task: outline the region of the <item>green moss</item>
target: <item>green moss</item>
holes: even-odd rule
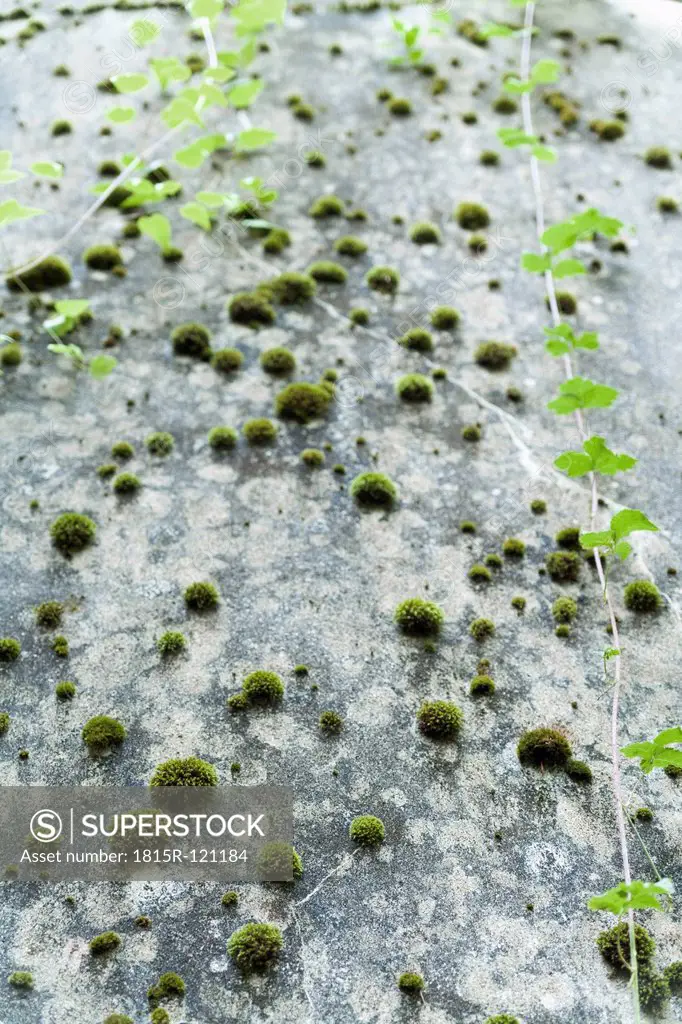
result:
[[[392,98],[393,94],[388,88],[385,87],[378,90],[376,94],[376,97],[379,102],[386,102]]]
[[[58,698],[63,699],[72,699],[76,693],[76,687],[74,683],[69,681],[60,681],[55,688],[55,693]]]
[[[368,287],[383,294],[393,294],[398,290],[399,284],[399,274],[394,268],[386,266],[377,266],[370,269],[365,278]]]
[[[305,153],[304,158],[307,165],[314,168],[322,168],[326,166],[326,157],[320,150],[311,150]]]
[[[664,1009],[671,995],[669,984],[665,974],[658,974],[651,965],[640,966],[638,976],[639,998],[641,1007],[653,1015],[659,1015]]]
[[[472,680],[470,686],[470,694],[473,696],[487,696],[492,695],[495,691],[495,685],[493,680],[489,675],[483,674],[475,676]]]
[[[527,599],[522,595],[515,595],[511,600],[511,606],[516,610],[520,612],[524,611],[527,603]]]
[[[327,735],[336,735],[343,729],[344,720],[340,714],[332,710],[326,710],[320,715],[319,722],[319,727],[321,731]]]
[[[331,395],[325,387],[305,382],[296,382],[288,385],[276,396],[275,402],[276,412],[281,418],[294,420],[300,423],[306,423],[313,419],[323,416],[327,411]]]
[[[227,944],[227,953],[241,971],[245,974],[264,971],[276,961],[283,947],[283,938],[280,929],[275,925],[260,923],[250,923],[235,931],[230,937]]]
[[[682,767],[675,765],[666,765],[664,769],[664,773],[670,778],[675,780],[682,777]]]
[[[397,97],[393,97],[388,101],[387,106],[388,112],[395,117],[406,117],[412,115],[412,104],[407,98]]]
[[[549,554],[546,558],[545,563],[547,571],[552,579],[557,582],[566,582],[575,581],[579,578],[581,563],[580,555],[573,551],[557,551]]]
[[[667,981],[672,995],[682,995],[682,961],[675,961],[669,965],[664,969],[663,974]]]
[[[112,244],[99,244],[90,247],[83,253],[83,260],[90,269],[108,271],[123,263],[122,255],[118,247]]]
[[[112,456],[121,460],[128,460],[134,456],[134,448],[128,441],[119,441],[112,446],[111,451]]]
[[[102,177],[110,177],[115,178],[120,174],[122,169],[119,163],[110,159],[106,159],[99,164],[97,173]]]
[[[183,633],[178,631],[165,631],[156,642],[157,649],[162,656],[174,655],[183,651],[186,647],[186,639]]]
[[[547,509],[547,504],[545,500],[541,499],[535,499],[531,501],[530,506],[531,511],[536,515],[540,515],[546,513]]]
[[[502,1013],[489,1018],[486,1020],[485,1024],[520,1024],[520,1021],[515,1017],[510,1014]]]
[[[335,251],[342,255],[353,257],[359,257],[367,251],[367,244],[361,239],[356,236],[350,235],[344,235],[337,239],[334,244]]]
[[[629,973],[630,967],[630,951],[628,923],[623,921],[609,929],[604,931],[597,936],[596,943],[598,949],[603,958],[614,968]],[[635,925],[635,947],[638,964],[640,967],[651,962],[655,949],[655,940],[642,925]]]
[[[131,473],[124,472],[117,475],[113,482],[113,490],[120,495],[129,495],[134,493],[139,490],[141,486],[141,482],[137,476]]]
[[[52,644],[52,648],[55,654],[60,657],[67,657],[69,653],[69,646],[67,638],[62,635],[56,635],[53,639]]]
[[[414,373],[402,376],[396,384],[396,391],[399,397],[404,401],[412,403],[420,403],[431,402],[433,395],[433,384],[425,375]]]
[[[170,787],[183,786],[218,786],[218,774],[213,765],[197,757],[190,756],[186,758],[174,758],[157,765],[150,782],[150,786]]]
[[[31,269],[17,275],[9,276],[6,281],[8,288],[12,291],[20,291],[27,290],[32,293],[36,293],[69,284],[72,278],[72,272],[68,263],[59,256],[51,256],[46,258]]]
[[[176,326],[171,335],[173,350],[176,355],[188,356],[204,360],[209,358],[211,352],[210,341],[211,335],[209,330],[202,324],[195,322],[189,322]]]
[[[660,591],[654,583],[648,580],[643,579],[630,582],[624,589],[624,604],[630,610],[642,613],[653,613],[660,609],[662,602]]]
[[[174,448],[174,438],[170,433],[164,432],[155,432],[148,436],[145,441],[148,452],[154,456],[163,457],[170,455]]]
[[[245,696],[241,693],[237,693],[228,698],[227,705],[229,710],[234,713],[245,711],[248,707],[248,702]]]
[[[364,326],[368,324],[370,319],[369,311],[360,307],[355,307],[350,310],[348,315],[353,325],[357,325]]]
[[[454,329],[458,324],[460,319],[460,315],[458,311],[452,307],[446,306],[441,306],[435,308],[432,312],[430,320],[433,327],[438,330],[447,330]]]
[[[443,380],[447,378],[447,370],[442,367],[435,367],[431,372],[433,380]]]
[[[265,881],[286,881],[290,879],[282,879],[277,876],[292,874],[292,880],[300,880],[303,876],[303,862],[299,854],[289,843],[276,841],[267,843],[261,850],[258,862],[258,868],[261,879]]]
[[[449,80],[443,76],[436,77],[432,83],[430,92],[432,96],[438,96],[449,89]]]
[[[22,347],[16,342],[3,345],[0,349],[0,365],[4,367],[12,367],[20,365],[22,358]]]
[[[228,347],[214,351],[211,357],[211,366],[217,371],[226,375],[236,372],[240,368],[243,363],[244,357],[242,352],[235,348]]]
[[[229,426],[216,426],[209,431],[207,438],[209,446],[216,452],[220,452],[232,450],[236,446],[238,435],[236,430]]]
[[[90,719],[83,728],[82,733],[83,740],[90,750],[97,751],[122,744],[126,737],[126,730],[122,723],[117,719],[104,715],[98,715]]]
[[[0,735],[6,733],[9,728],[10,723],[11,719],[9,713],[5,712],[0,712]]]
[[[625,133],[625,128],[623,124],[620,120],[609,120],[595,119],[589,125],[590,129],[603,141],[615,141],[623,137]]]
[[[275,301],[283,305],[297,305],[310,300],[316,293],[316,284],[313,278],[308,275],[293,271],[289,271],[282,274],[268,282],[264,286],[272,295]]]
[[[508,115],[518,112],[518,105],[516,101],[508,96],[504,95],[499,97],[493,102],[492,107],[493,111],[499,114]]]
[[[511,361],[517,354],[517,350],[515,346],[496,341],[488,341],[480,344],[475,351],[474,357],[477,364],[491,371],[505,370],[509,368]]]
[[[417,222],[411,228],[409,234],[410,240],[414,243],[419,245],[430,244],[436,244],[441,242],[441,234],[437,226],[429,222]]]
[[[64,608],[62,603],[55,600],[51,600],[38,605],[35,609],[35,616],[37,625],[46,628],[53,629],[61,624]]]
[[[333,472],[338,475],[345,475],[346,470],[344,465],[339,463],[333,466]]]
[[[484,166],[498,166],[500,161],[499,155],[496,151],[485,150],[480,153],[479,162]]]
[[[656,146],[648,149],[643,156],[646,164],[657,169],[672,169],[672,159],[670,151],[666,147]]]
[[[336,216],[343,216],[345,209],[344,204],[340,198],[332,194],[319,196],[313,203],[309,209],[309,215],[316,219],[321,219]]]
[[[493,621],[487,618],[478,618],[473,620],[469,627],[469,631],[472,637],[478,642],[482,642],[494,635],[495,631],[495,625]]]
[[[484,556],[484,561],[487,566],[496,569],[502,568],[503,562],[502,558],[496,553],[489,553]]]
[[[506,390],[506,397],[511,401],[518,403],[522,402],[524,400],[524,396],[521,390],[517,387],[511,384]]]
[[[99,477],[103,479],[107,479],[113,476],[116,472],[118,468],[115,463],[110,463],[108,464],[103,464],[97,467],[97,473]]]
[[[56,137],[72,133],[73,129],[72,123],[64,119],[59,119],[52,123],[51,134]]]
[[[461,115],[461,119],[464,124],[470,126],[478,123],[478,115],[474,112],[466,112]]]
[[[385,837],[385,827],[382,820],[372,815],[361,815],[353,819],[350,825],[349,832],[350,838],[360,846],[369,847],[378,845],[384,841]]]
[[[591,768],[583,761],[573,758],[569,758],[565,765],[566,774],[575,782],[583,784],[591,783],[593,775]]]
[[[666,196],[658,197],[656,205],[659,212],[666,214],[673,214],[679,212],[679,205],[676,199]]]
[[[184,599],[185,603],[191,610],[203,612],[207,610],[216,608],[219,602],[219,593],[215,585],[209,582],[193,582],[184,590]]]
[[[315,110],[313,106],[307,103],[300,102],[292,106],[292,114],[299,120],[309,122],[313,121],[315,117]]]
[[[464,426],[461,431],[461,436],[463,440],[470,442],[478,442],[482,436],[482,432],[480,426],[477,424],[470,424]]]
[[[330,283],[343,284],[347,279],[348,274],[344,267],[333,261],[317,261],[310,265],[307,270],[308,275],[316,281],[323,283]]]
[[[237,892],[233,890],[231,890],[224,893],[221,899],[221,904],[225,907],[231,908],[237,906],[239,900],[239,896]]]
[[[228,312],[232,322],[246,325],[254,329],[262,325],[271,325],[275,320],[275,312],[270,302],[261,294],[249,292],[240,292],[235,294],[228,304]]]
[[[455,215],[457,222],[462,229],[473,231],[480,230],[488,226],[490,222],[490,216],[487,209],[483,205],[472,202],[463,202],[457,208]]]
[[[90,941],[89,946],[90,952],[94,955],[98,955],[113,951],[121,945],[121,937],[114,931],[110,930],[93,937]]]
[[[421,732],[430,738],[443,739],[451,739],[457,735],[461,729],[464,721],[462,710],[454,704],[443,700],[423,702],[417,714],[417,723]]]
[[[242,432],[247,441],[250,445],[261,446],[272,443],[276,438],[278,429],[276,425],[270,420],[266,418],[258,418],[247,421],[242,428]]]
[[[480,31],[480,27],[477,22],[472,19],[465,19],[457,24],[457,33],[468,41],[479,47],[484,48],[488,47],[488,39],[486,35]]]
[[[355,477],[350,486],[350,494],[360,505],[385,508],[392,506],[397,499],[398,494],[396,486],[388,476],[382,473],[370,471],[362,473]]]
[[[556,294],[557,305],[561,313],[565,315],[574,315],[577,311],[577,301],[571,293],[563,291],[558,291]],[[549,302],[546,298],[546,304],[549,309]]]
[[[97,525],[88,517],[78,513],[64,513],[55,519],[50,528],[50,533],[53,545],[63,553],[69,555],[80,551],[94,540]]]
[[[242,686],[242,694],[250,704],[271,705],[281,700],[284,695],[284,686],[280,677],[274,672],[263,670],[258,670],[249,674],[244,680]]]
[[[281,228],[272,228],[263,240],[263,251],[269,254],[278,254],[291,244],[291,238],[289,232]]]
[[[398,979],[397,983],[400,990],[405,993],[411,995],[417,995],[424,989],[425,985],[423,977],[418,974],[410,972],[404,972]]]
[[[552,606],[552,614],[556,623],[569,623],[573,621],[577,615],[578,607],[576,602],[573,598],[566,596],[561,596],[556,599]]]
[[[417,597],[407,599],[400,603],[394,611],[394,620],[403,633],[414,636],[430,636],[438,634],[445,620],[444,611],[435,603]]]
[[[477,563],[472,565],[468,572],[468,578],[477,583],[487,583],[492,581],[492,575],[489,570],[484,564]]]
[[[634,816],[637,821],[644,823],[648,823],[652,821],[654,817],[653,812],[647,807],[639,807],[635,812]]]
[[[515,559],[522,558],[525,554],[526,546],[524,542],[518,538],[506,538],[502,546],[503,554],[510,559]]]
[[[32,989],[33,987],[34,981],[32,973],[27,971],[15,971],[10,974],[7,979],[8,984],[15,988],[28,989]]]
[[[147,992],[148,1000],[153,1004],[164,999],[182,999],[186,991],[186,986],[184,980],[177,974],[173,972],[165,972],[159,978],[156,984],[150,987]]]
[[[572,753],[571,745],[565,736],[556,729],[544,727],[525,732],[520,739],[517,746],[517,754],[519,761],[523,764],[538,767],[565,767]]]
[[[162,1007],[157,1007],[152,1010],[150,1017],[150,1024],[171,1024],[171,1017],[167,1010]]]
[[[302,451],[300,457],[302,462],[310,468],[319,468],[324,464],[325,460],[324,454],[320,449],[308,448]]]
[[[427,330],[419,327],[415,327],[408,330],[403,336],[399,338],[399,344],[408,349],[413,351],[424,352],[430,352],[433,348],[433,342],[431,333]]]

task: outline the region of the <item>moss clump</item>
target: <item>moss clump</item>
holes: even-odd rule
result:
[[[420,731],[431,738],[444,739],[450,739],[457,735],[462,727],[464,719],[462,711],[455,704],[441,700],[429,702],[424,702],[417,713],[417,721]]]
[[[113,951],[121,945],[121,937],[115,931],[109,930],[94,937],[90,940],[89,947],[90,951],[93,955],[97,955]]]
[[[344,204],[340,198],[334,195],[331,194],[318,197],[313,203],[309,209],[309,215],[316,219],[321,219],[336,216],[343,216],[345,209]]]
[[[590,124],[590,129],[603,141],[615,141],[623,137],[625,133],[625,128],[623,124],[620,120],[607,120],[595,119]]]
[[[518,538],[506,538],[502,546],[503,554],[510,559],[517,559],[522,558],[525,554],[526,544]]]
[[[591,768],[583,761],[573,758],[569,758],[565,765],[566,774],[574,781],[578,783],[590,783],[593,778],[593,774]]]
[[[291,245],[291,236],[287,230],[280,228],[272,228],[265,237],[263,241],[263,251],[269,254],[279,254],[287,247]]]
[[[141,231],[136,221],[131,220],[124,225],[121,233],[124,238],[136,238],[141,235]]]
[[[5,712],[0,712],[0,736],[7,732],[11,721],[9,713]]]
[[[113,488],[115,492],[120,495],[129,495],[134,493],[139,490],[141,486],[141,482],[137,476],[131,473],[124,472],[117,475],[113,482]]]
[[[556,729],[544,727],[528,731],[520,738],[517,747],[517,754],[519,761],[523,764],[538,767],[565,767],[572,754],[571,745],[564,735]]]
[[[54,629],[61,624],[64,608],[63,603],[53,600],[38,605],[35,609],[35,616],[37,625],[46,628]]]
[[[232,322],[246,325],[254,329],[262,325],[271,325],[275,320],[275,312],[270,302],[263,295],[256,292],[240,292],[235,294],[228,304],[228,312]]]
[[[644,159],[646,164],[657,169],[672,169],[672,159],[670,151],[665,147],[658,146],[649,148],[644,155]]]
[[[175,444],[173,436],[169,433],[165,432],[155,432],[147,437],[145,441],[146,446],[149,453],[155,456],[164,457],[172,453]]]
[[[227,347],[213,352],[211,359],[211,366],[217,371],[226,375],[236,372],[242,365],[244,357],[241,351],[232,347]]]
[[[300,423],[306,423],[313,419],[321,417],[326,413],[331,397],[329,392],[324,386],[303,382],[296,382],[288,385],[276,396],[275,405],[277,415],[284,419],[294,420]]]
[[[489,675],[483,674],[479,674],[474,677],[470,684],[470,694],[473,696],[487,696],[492,695],[495,691],[495,684],[493,680]]]
[[[530,508],[534,515],[539,515],[544,514],[547,510],[547,504],[545,500],[541,499],[533,499],[530,504]]]
[[[171,1024],[171,1017],[167,1010],[161,1007],[157,1007],[151,1012],[150,1019],[150,1024]]]
[[[162,763],[157,766],[150,781],[150,786],[168,787],[185,786],[218,786],[218,774],[213,765],[197,757],[191,756],[186,758],[174,758]]]
[[[636,810],[634,816],[638,822],[648,823],[653,820],[654,816],[653,812],[649,808],[645,807],[641,807]]]
[[[126,730],[122,723],[117,719],[104,715],[99,715],[90,719],[83,728],[82,733],[83,740],[90,749],[96,751],[105,749],[112,746],[120,745],[126,739]]]
[[[577,301],[571,292],[559,291],[556,294],[557,305],[561,313],[565,315],[574,315],[577,311]],[[548,301],[546,298],[546,303],[549,309]]]
[[[669,984],[664,974],[657,974],[651,965],[640,966],[638,980],[640,1006],[652,1014],[660,1014],[665,1007],[671,995]]]
[[[314,168],[322,168],[326,166],[326,158],[322,152],[318,150],[311,150],[305,153],[304,158],[307,165]]]
[[[156,643],[157,649],[162,656],[168,656],[177,654],[183,651],[186,646],[186,639],[183,633],[178,631],[166,631],[159,638]]]
[[[274,672],[263,670],[258,670],[249,674],[244,680],[242,686],[242,693],[249,704],[256,704],[271,705],[281,700],[284,695],[284,686],[280,677]]]
[[[498,554],[493,552],[494,553],[489,553],[484,556],[484,561],[487,566],[496,569],[502,568],[503,562],[502,558]]]
[[[457,208],[455,214],[458,225],[465,230],[474,231],[480,230],[488,226],[490,222],[490,216],[487,209],[483,205],[472,202],[463,202]]]
[[[437,226],[429,222],[417,222],[411,228],[409,234],[410,240],[414,243],[419,245],[432,244],[437,244],[441,242],[441,234]]]
[[[53,639],[52,644],[52,648],[55,654],[60,657],[67,657],[69,653],[69,647],[67,638],[62,635],[56,635]]]
[[[309,122],[313,121],[315,117],[315,110],[313,106],[304,102],[300,102],[292,105],[292,110],[293,116],[302,121]]]
[[[219,600],[219,593],[215,585],[209,582],[193,582],[184,590],[184,598],[186,606],[195,611],[205,611],[217,607]]]
[[[552,579],[556,582],[568,582],[575,581],[579,578],[581,563],[580,557],[575,551],[557,551],[549,554],[546,558],[545,563],[547,571]]]
[[[73,129],[72,123],[64,119],[59,119],[52,123],[51,134],[56,137],[72,133]]]
[[[355,477],[350,486],[350,494],[358,503],[365,506],[386,508],[392,506],[397,499],[397,488],[391,479],[383,473],[370,471],[362,473]]]
[[[69,681],[60,681],[55,688],[55,694],[60,699],[72,699],[76,693],[76,687],[74,683]]]
[[[460,319],[460,315],[458,311],[452,307],[446,306],[441,306],[435,308],[432,312],[430,320],[433,327],[438,330],[450,330],[455,328],[458,324]]]
[[[355,325],[366,326],[369,322],[370,318],[369,311],[360,307],[355,307],[350,310],[348,315],[351,323]]]
[[[566,596],[561,596],[555,600],[552,606],[552,614],[556,623],[569,623],[573,621],[577,615],[578,607],[576,602],[573,598]]]
[[[572,550],[580,550],[580,528],[572,526],[563,528],[555,535],[556,543],[562,548]]]
[[[261,446],[267,445],[274,441],[277,435],[277,426],[270,420],[266,418],[258,418],[247,421],[242,428],[242,432],[247,441],[250,445]]]
[[[643,613],[652,613],[658,611],[662,604],[661,594],[656,585],[651,581],[642,579],[631,582],[624,589],[624,600],[626,608],[633,611]]]
[[[10,974],[7,979],[8,984],[16,988],[29,989],[33,988],[34,981],[32,973],[27,971],[15,971]]]
[[[396,391],[399,397],[404,401],[414,403],[418,403],[431,402],[433,395],[433,384],[428,378],[421,374],[416,373],[403,376],[396,384]]]
[[[415,995],[419,994],[425,988],[425,983],[423,977],[418,974],[410,972],[404,972],[398,979],[397,983],[400,990],[406,994]]]
[[[521,595],[517,595],[512,598],[511,602],[511,606],[515,609],[520,612],[524,611],[527,603],[527,599]]]
[[[624,972],[630,972],[630,948],[628,922],[624,921],[611,928],[602,932],[597,936],[596,943],[598,949],[603,958],[613,967]],[[638,964],[640,967],[651,962],[655,949],[655,941],[648,931],[642,925],[635,925],[635,947]]]
[[[227,953],[239,969],[244,973],[261,972],[267,969],[277,958],[283,947],[283,938],[280,929],[274,925],[261,923],[250,923],[235,931],[230,937],[227,944]]]
[[[155,1003],[163,999],[170,999],[174,998],[181,999],[185,996],[186,986],[184,981],[180,976],[173,972],[166,972],[159,977],[156,984],[150,987],[147,993],[148,999],[151,1003]]]
[[[325,710],[320,716],[318,725],[321,731],[327,735],[336,735],[343,729],[344,720],[340,714],[332,710]]]
[[[682,995],[682,961],[676,961],[664,968],[663,974],[668,983],[670,991],[673,995]]]
[[[385,837],[385,828],[383,822],[378,818],[372,815],[361,815],[353,819],[350,825],[349,832],[350,838],[355,842],[362,846],[369,847],[378,845],[384,841]]]
[[[319,468],[324,464],[325,460],[324,454],[320,449],[308,448],[302,451],[300,457],[302,462],[307,466],[311,468]]]
[[[97,473],[99,477],[103,479],[107,479],[113,476],[116,472],[118,468],[115,463],[110,463],[108,464],[103,464],[97,467]]]
[[[476,349],[474,358],[477,364],[491,371],[505,370],[509,368],[511,361],[517,354],[517,350],[515,346],[496,341],[488,341],[480,344]]]
[[[111,451],[112,456],[123,461],[130,459],[134,456],[134,448],[128,441],[119,441],[112,446]]]
[[[394,268],[386,266],[375,266],[367,274],[365,279],[369,288],[384,294],[393,294],[398,290],[399,284],[399,274]]]
[[[32,293],[36,293],[69,284],[72,278],[72,272],[68,263],[59,256],[50,256],[43,260],[34,267],[22,273],[8,277],[6,281],[8,288],[12,291],[21,291],[25,289]]]
[[[666,765],[663,770],[666,775],[670,778],[675,780],[682,777],[682,767],[675,765]]]
[[[216,426],[210,430],[207,437],[209,446],[215,451],[220,452],[231,450],[236,446],[238,436],[236,430],[229,426]]]
[[[504,95],[499,97],[493,102],[492,107],[494,112],[505,115],[509,115],[517,112],[518,108],[517,102],[510,97]]]
[[[4,367],[9,367],[18,366],[22,360],[22,348],[17,342],[5,344],[0,350],[0,364]]]
[[[367,244],[361,239],[356,236],[349,235],[345,235],[336,240],[334,247],[335,251],[342,255],[353,257],[358,257],[364,254],[367,250]]]
[[[108,271],[123,263],[122,255],[118,247],[112,244],[100,244],[89,247],[83,254],[83,260],[90,269]]]
[[[394,620],[403,633],[414,636],[430,636],[438,634],[445,620],[444,611],[435,603],[416,597],[405,600],[398,605],[394,613]]]
[[[202,324],[195,322],[189,322],[176,326],[171,335],[173,350],[176,355],[188,356],[204,360],[208,359],[211,353],[210,342],[211,335],[209,330]]]
[[[233,907],[237,905],[239,901],[239,896],[237,892],[233,890],[231,890],[224,893],[221,899],[221,904],[225,907]]]
[[[81,551],[94,539],[96,531],[96,524],[88,517],[78,513],[63,513],[51,524],[50,531],[53,545],[64,554],[71,554]]]
[[[660,213],[670,214],[677,213],[679,210],[679,203],[672,197],[662,196],[657,199],[656,205]]]
[[[270,842],[264,846],[260,854],[258,865],[259,875],[263,881],[289,881],[289,879],[283,879],[276,876],[292,874],[292,880],[298,880],[303,877],[303,862],[299,854],[288,842]]]
[[[485,618],[477,618],[470,623],[469,631],[471,636],[478,642],[482,642],[494,635],[495,631],[495,625],[492,620]]]
[[[492,574],[484,564],[476,563],[468,570],[468,577],[473,581],[479,583],[487,583],[492,581]]]
[[[461,436],[465,441],[472,442],[478,442],[482,436],[482,432],[480,426],[477,424],[470,424],[464,426],[461,431]]]
[[[488,1018],[485,1024],[520,1024],[518,1018],[506,1013],[500,1014]]]
[[[408,330],[399,340],[399,344],[408,349],[413,351],[424,352],[430,352],[433,348],[433,341],[431,333],[427,330],[419,327],[415,327]]]
[[[500,161],[499,155],[496,151],[485,150],[480,153],[479,162],[484,166],[498,166]]]
[[[387,108],[390,114],[395,117],[406,117],[412,115],[412,107],[411,103],[408,99],[400,97],[394,97],[388,101]]]
[[[559,623],[555,628],[555,636],[562,638],[568,638],[571,634],[570,626],[565,623]]]
[[[317,261],[310,265],[307,271],[308,275],[316,281],[323,283],[328,283],[343,284],[347,279],[348,274],[344,267],[333,261]]]
[[[308,301],[316,294],[316,284],[314,279],[307,274],[290,271],[284,273],[262,285],[262,289],[276,301],[283,305],[296,305]]]

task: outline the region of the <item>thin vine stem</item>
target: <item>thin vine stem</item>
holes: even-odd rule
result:
[[[611,713],[611,743],[612,785],[624,881],[628,886],[631,882],[631,876],[620,766],[620,750],[618,736],[620,701],[622,682],[620,640],[617,619],[606,577],[604,565],[599,550],[594,548],[593,555],[609,619],[614,645],[618,652],[614,657],[614,682]],[[520,68],[520,78],[524,83],[530,79],[532,42],[535,2],[531,0],[525,6],[525,11]],[[634,915],[631,909],[628,913],[628,922],[631,982],[635,1024],[640,1022],[640,1012]],[[544,199],[538,159],[531,153],[530,170],[535,203],[536,234],[540,240],[545,230]],[[544,273],[545,289],[554,326],[559,326],[562,321],[557,299],[554,275],[550,267]],[[528,136],[534,135],[530,91],[521,94],[523,129]],[[590,531],[594,532],[598,506],[597,474],[591,472]],[[588,438],[582,410],[576,410],[573,417],[582,443]],[[574,376],[573,364],[569,354],[565,354],[562,359],[566,380]],[[548,249],[541,243],[544,252]]]

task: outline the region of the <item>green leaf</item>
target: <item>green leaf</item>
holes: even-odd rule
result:
[[[485,23],[479,27],[478,32],[479,35],[485,38],[504,37],[508,37],[514,35],[514,30],[507,25],[495,23]]]
[[[150,60],[149,63],[157,77],[160,85],[162,89],[166,89],[169,84],[175,81],[186,81],[191,77],[191,72],[188,66],[183,62],[174,57],[168,58],[158,58]]]
[[[540,145],[533,145],[530,153],[537,159],[544,162],[551,163],[555,162],[557,158],[557,152],[551,147]]]
[[[230,80],[235,77],[236,73],[234,69],[227,67],[220,66],[215,68],[207,68],[204,74],[204,79],[207,81],[214,81],[222,84]]]
[[[253,103],[264,87],[264,83],[262,79],[252,79],[248,81],[236,84],[229,92],[227,98],[229,105],[237,109],[243,109],[248,107]]]
[[[532,80],[524,81],[513,75],[506,78],[503,83],[503,90],[512,95],[520,95],[532,91],[534,87]]]
[[[240,132],[237,136],[235,142],[235,148],[237,152],[246,152],[262,148],[271,144],[277,136],[275,132],[269,131],[264,129],[253,128]]]
[[[112,77],[111,81],[118,93],[124,94],[128,94],[136,92],[146,87],[149,83],[148,77],[140,73],[124,73]]]
[[[645,741],[629,744],[620,749],[625,758],[640,759],[640,769],[646,774],[650,774],[655,768],[664,768],[669,765],[682,766],[682,751],[675,749],[668,744],[675,743],[682,743],[682,730],[678,726],[661,731],[652,741]]]
[[[641,531],[651,531],[658,532],[658,527],[654,524],[639,510],[627,509],[623,509],[612,517],[610,525],[611,530],[616,540],[618,541],[634,532]]]
[[[221,193],[208,191],[202,191],[196,194],[196,199],[209,208],[221,208],[225,203],[226,195]]]
[[[223,0],[192,0],[189,7],[191,16],[195,19],[206,18],[211,20],[219,15],[223,9]]]
[[[587,350],[595,350],[599,348],[598,336],[597,336],[596,332],[585,332],[574,340],[574,347]]]
[[[0,153],[0,185],[12,183],[24,177],[23,172],[12,169],[12,155],[10,150],[2,150]]]
[[[611,475],[631,469],[636,464],[637,460],[629,455],[614,453],[607,447],[602,437],[594,436],[584,442],[583,448],[585,453],[573,451],[565,452],[555,460],[554,465],[571,477],[579,477],[593,471],[605,475]]]
[[[570,352],[570,346],[564,342],[556,340],[548,340],[545,345],[546,351],[554,357],[558,357],[566,354]]]
[[[206,158],[216,150],[226,146],[227,142],[225,135],[218,133],[200,137],[188,146],[176,151],[173,155],[174,160],[183,166],[193,169],[202,165]]]
[[[217,86],[206,80],[199,90],[201,98],[204,102],[204,106],[208,107],[216,105],[223,107],[227,106],[227,100],[222,90]]]
[[[160,30],[159,26],[147,18],[136,20],[129,29],[130,36],[137,47],[142,47],[155,39]]]
[[[558,469],[566,473],[571,478],[583,476],[592,471],[593,467],[592,461],[588,455],[578,452],[572,451],[568,451],[563,453],[555,459],[554,466]]]
[[[48,350],[56,354],[66,355],[71,358],[76,368],[80,370],[84,367],[85,361],[83,353],[81,348],[74,344],[63,344],[51,344],[47,346]]]
[[[516,128],[499,128],[496,134],[506,147],[512,148],[524,145],[535,145],[537,142],[537,136],[525,133],[522,129]]]
[[[181,216],[190,221],[196,224],[205,230],[210,232],[212,225],[211,218],[206,208],[197,202],[191,202],[182,206],[179,211]]]
[[[600,547],[611,547],[613,538],[611,532],[607,531],[580,533],[580,544],[583,549],[590,550]]]
[[[626,541],[620,541],[613,546],[613,551],[616,556],[622,560],[626,559],[632,551],[632,546]]]
[[[177,97],[172,100],[170,104],[162,110],[161,116],[165,124],[170,128],[177,127],[186,123],[191,123],[203,127],[203,122],[199,114],[195,108],[195,103],[184,97]]]
[[[546,229],[541,238],[542,242],[551,250],[554,255],[570,247],[580,240],[592,237],[596,232],[609,237],[617,235],[623,227],[623,223],[615,218],[606,217],[593,207],[582,213],[550,227]]]
[[[548,403],[548,408],[560,415],[570,414],[578,409],[597,408],[605,408],[610,406],[618,395],[618,391],[606,385],[597,384],[587,379],[576,377],[562,383],[559,387],[560,397],[555,399]]]
[[[153,239],[161,249],[163,253],[170,248],[172,239],[172,230],[169,220],[161,214],[156,213],[151,215],[138,218],[137,224],[142,233]]]
[[[606,648],[603,653],[603,657],[605,662],[621,654],[620,648]]]
[[[67,317],[77,319],[86,313],[90,311],[90,300],[85,300],[70,299],[66,300],[57,300],[54,305],[57,312]]]
[[[39,161],[34,163],[30,166],[30,170],[36,175],[53,179],[58,179],[62,177],[64,168],[61,163],[49,161]]]
[[[560,72],[560,66],[556,61],[545,59],[536,62],[531,71],[531,80],[536,84],[549,84],[554,82],[558,79]]]
[[[672,727],[662,731],[655,737],[654,742],[657,746],[663,746],[672,743],[678,743],[682,744],[682,727]]]
[[[43,214],[47,212],[41,209],[24,206],[15,199],[10,199],[0,203],[0,227],[5,226],[18,220],[27,219]]]
[[[117,359],[110,355],[101,354],[93,357],[89,362],[88,367],[91,376],[95,379],[102,379],[107,376],[113,371],[117,364]]]
[[[589,909],[609,911],[619,917],[628,911],[651,909],[664,910],[666,905],[661,902],[660,897],[670,897],[674,891],[674,885],[671,879],[664,878],[654,882],[643,882],[639,880],[634,880],[629,884],[622,882],[617,886],[598,896],[591,898],[588,903]]]
[[[533,273],[543,273],[551,268],[551,260],[549,254],[537,254],[528,252],[522,254],[521,263],[521,268]]]
[[[286,0],[241,0],[231,8],[231,15],[237,24],[237,34],[245,34],[261,32],[268,24],[274,23],[279,24],[283,22],[286,9]]]
[[[126,123],[133,120],[136,116],[136,112],[134,108],[130,107],[118,106],[108,110],[106,115],[108,119],[114,123]]]
[[[579,259],[565,259],[558,262],[553,268],[553,276],[558,279],[564,278],[569,276],[582,275],[586,273],[586,267]]]

